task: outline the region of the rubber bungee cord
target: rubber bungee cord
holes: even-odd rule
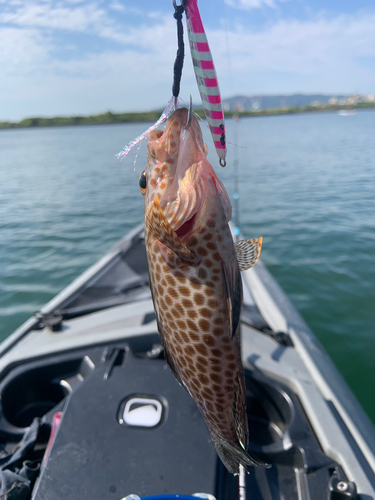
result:
[[[174,17],[177,22],[177,35],[178,47],[175,61],[173,71],[173,75],[172,94],[174,98],[174,104],[176,110],[178,107],[178,98],[180,91],[180,85],[182,73],[185,52],[184,48],[183,31],[182,17],[184,10],[183,2],[179,7],[174,0],[173,5],[175,9]]]

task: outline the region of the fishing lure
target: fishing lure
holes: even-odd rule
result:
[[[218,80],[212,56],[201,18],[196,0],[182,0],[182,4],[186,13],[188,35],[195,74],[197,83],[206,117],[213,139],[216,151],[219,157],[219,161],[221,166],[225,167],[226,147],[224,116]]]
[[[166,107],[157,121],[150,127],[136,138],[129,143],[125,145],[123,149],[116,155],[120,160],[124,160],[124,159],[134,146],[138,144],[151,132],[169,118],[169,116],[173,113],[175,106],[174,100],[172,97],[168,102]]]
[[[216,71],[196,0],[181,0],[181,5],[177,7],[176,0],[173,1],[178,30],[178,50],[174,68],[174,77],[172,90],[173,96],[158,121],[143,133],[124,147],[117,157],[123,160],[134,146],[140,143],[146,136],[167,119],[178,106],[178,99],[184,55],[183,33],[181,20],[183,11],[185,11],[190,49],[196,78],[204,110],[221,166],[225,167],[226,147],[224,114]]]

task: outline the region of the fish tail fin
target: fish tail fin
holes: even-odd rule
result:
[[[258,458],[256,459],[252,458],[246,451],[239,446],[234,446],[226,442],[218,436],[214,434],[210,434],[217,453],[222,462],[229,472],[235,475],[239,474],[239,466],[242,465],[246,468],[249,466],[256,466],[271,467],[269,465]]]

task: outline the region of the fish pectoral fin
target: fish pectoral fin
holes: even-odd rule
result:
[[[165,245],[159,241],[155,241],[153,244],[155,251],[159,253],[162,257],[167,266],[171,269],[175,269],[179,267],[181,264],[181,259],[169,248]]]
[[[262,244],[262,237],[259,238],[249,239],[239,241],[235,243],[235,248],[239,267],[241,271],[245,271],[253,267],[259,258],[261,252]]]
[[[235,267],[229,267],[222,261],[222,266],[224,278],[227,305],[229,322],[229,326],[232,340],[235,335],[239,326],[242,301],[242,285],[241,276],[236,265]]]
[[[150,208],[146,216],[146,222],[149,226],[149,230],[158,242],[162,244],[158,248],[166,263],[170,260],[176,265],[177,261],[173,254],[180,260],[179,265],[182,263],[194,266],[200,263],[201,259],[187,248],[187,246],[183,244],[167,220],[160,205],[158,195]]]

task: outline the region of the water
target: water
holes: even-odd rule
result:
[[[375,265],[375,112],[361,112],[345,118],[334,113],[251,118],[227,122],[227,138],[231,141],[249,148],[237,148],[240,170],[241,230],[246,237],[264,236],[262,258],[328,352],[374,422],[375,406],[372,390],[375,384]],[[13,130],[2,130],[0,136],[0,338],[4,338],[101,256],[143,217],[142,198],[138,186],[138,177],[146,160],[144,146],[140,149],[135,172],[133,166],[135,152],[122,164],[113,156],[124,144],[145,130],[147,124],[121,125]],[[230,194],[233,194],[233,147],[229,145],[228,166],[221,170],[212,147],[209,157],[224,181]],[[208,145],[212,141],[205,130]]]

